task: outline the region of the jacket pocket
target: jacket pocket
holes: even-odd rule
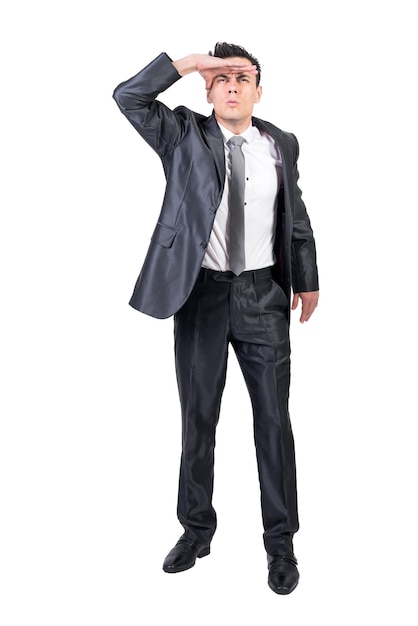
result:
[[[166,248],[170,248],[173,243],[178,231],[175,229],[162,223],[158,222],[151,238],[152,242],[160,245]]]

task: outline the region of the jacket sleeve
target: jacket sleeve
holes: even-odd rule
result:
[[[296,137],[292,134],[295,144],[295,150],[293,170],[294,194],[294,208],[291,256],[292,254],[292,288],[294,293],[313,291],[319,290],[318,273],[317,269],[316,248],[313,232],[308,214],[302,197],[302,193],[298,184],[299,176],[297,163],[299,154],[299,146]]]
[[[133,77],[117,86],[114,91],[113,96],[120,110],[143,138],[160,156],[164,155],[180,142],[185,130],[186,119],[182,115],[177,114],[162,103],[156,100],[157,96],[182,77],[174,67],[169,56],[165,52],[161,54]]]

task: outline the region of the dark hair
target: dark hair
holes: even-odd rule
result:
[[[251,62],[251,64],[255,65],[258,71],[256,75],[256,85],[258,86],[260,82],[261,71],[261,67],[259,62],[254,56],[249,53],[241,46],[224,42],[217,42],[214,48],[213,54],[210,50],[209,55],[218,57],[222,58],[237,57],[241,57],[246,59]]]

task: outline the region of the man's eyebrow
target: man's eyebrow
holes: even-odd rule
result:
[[[235,74],[232,71],[231,73],[222,73],[215,76],[215,79],[220,78],[230,78],[230,77]],[[249,73],[243,72],[239,74],[236,74],[235,73],[236,78],[244,78],[242,77],[250,78],[251,76],[251,74]]]

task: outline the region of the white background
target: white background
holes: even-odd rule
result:
[[[417,152],[416,39],[412,1],[315,1],[228,3],[110,1],[9,2],[1,10],[1,363],[1,625],[85,625],[279,623],[289,625],[416,624],[416,418],[416,156]],[[165,50],[174,60],[193,52],[207,52],[219,39],[241,44],[261,60],[264,95],[254,114],[296,134],[300,143],[300,181],[316,235],[321,285],[320,305],[310,323],[301,325],[293,314],[291,415],[296,442],[301,528],[294,541],[302,579],[293,595],[281,598],[268,589],[249,401],[233,352],[218,430],[214,502],[219,524],[210,555],[188,571],[173,577],[162,572],[162,560],[182,532],[175,515],[180,444],[180,418],[172,353],[172,320],[154,320],[129,308],[128,302],[159,212],[164,186],[160,161],[120,113],[112,97],[113,89]],[[190,74],[160,97],[170,105],[184,104],[209,115],[201,77]]]

